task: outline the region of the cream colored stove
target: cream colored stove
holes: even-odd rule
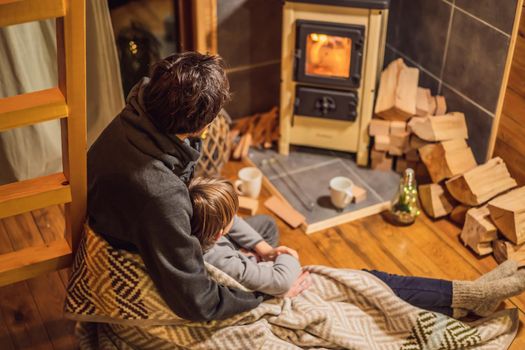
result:
[[[280,119],[280,129],[281,135],[279,150],[281,154],[288,154],[290,144],[301,145],[357,153],[357,164],[367,166],[369,140],[367,128],[372,115],[376,84],[383,62],[387,23],[389,0],[296,0],[285,2],[283,14]]]

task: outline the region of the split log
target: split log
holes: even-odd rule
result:
[[[468,139],[468,132],[465,120],[464,113],[454,112],[442,116],[428,117],[422,117],[412,118],[409,123],[410,130],[420,138],[427,141],[443,141],[455,139]]]
[[[486,205],[479,208],[473,208],[469,209],[466,215],[464,227],[460,235],[461,240],[475,251],[478,255],[485,255],[492,252],[492,247],[491,242],[497,238],[497,229],[492,222],[490,218],[490,213]]]
[[[434,218],[438,218],[443,217],[449,214],[452,210],[454,206],[454,201],[441,185],[437,184],[419,185],[418,191],[421,204],[424,210],[430,217]]]
[[[359,203],[364,201],[367,197],[367,192],[364,188],[357,186],[353,185],[355,186],[352,186],[352,192],[354,196],[352,201],[355,203]]]
[[[288,204],[284,202],[280,199],[274,196],[272,196],[264,202],[265,207],[276,215],[293,228],[298,227],[306,221],[304,216]]]
[[[459,227],[463,227],[464,224],[467,211],[472,207],[461,204],[460,204],[453,208],[449,216],[450,220],[454,223],[458,225]]]
[[[391,135],[398,134],[404,134],[407,130],[407,123],[403,121],[393,121],[391,122],[390,123],[390,133]]]
[[[383,120],[379,119],[373,119],[370,121],[369,128],[369,135],[372,136],[377,136],[381,135],[388,136],[390,132],[390,121]]]
[[[408,163],[406,159],[399,157],[396,159],[395,170],[396,172],[400,174],[403,174],[407,168],[408,167]]]
[[[422,159],[420,157],[417,149],[409,149],[409,150],[405,152],[405,158],[407,161],[414,162],[418,162]]]
[[[257,212],[259,204],[258,200],[253,198],[242,196],[238,196],[239,202],[239,213],[248,215],[253,216]]]
[[[438,96],[440,95],[436,96],[435,97],[436,104],[435,115],[440,116],[445,114],[447,110],[447,106],[446,101],[444,96]]]
[[[515,244],[520,244],[525,243],[525,186],[517,189],[513,190],[490,201],[488,205],[491,217],[495,224],[504,236]]]
[[[374,139],[374,150],[379,151],[383,151],[385,152],[389,150],[390,146],[390,136],[386,135],[376,135]]]
[[[399,58],[388,65],[388,67],[382,72],[380,82],[375,109],[375,114],[384,119],[389,120],[398,120],[405,121],[416,114],[416,104],[419,75],[419,70],[416,68],[410,68],[403,63],[403,59]]]
[[[377,170],[388,171],[392,169],[392,165],[393,159],[392,157],[388,156],[386,152],[380,152],[373,150],[371,152],[371,168]]]
[[[437,109],[436,98],[433,96],[431,96],[429,100],[429,115],[436,115],[436,107]]]
[[[412,149],[418,149],[426,145],[431,144],[431,142],[426,141],[413,134],[411,134],[409,143],[409,147]]]
[[[455,139],[457,140],[444,141],[440,143],[426,145],[418,150],[422,161],[425,165],[434,183],[436,183],[475,168],[477,164],[471,149],[467,144],[464,139]]]
[[[446,183],[447,188],[452,196],[461,203],[473,206],[478,206],[488,201],[498,195],[508,190],[517,186],[516,181],[510,175],[504,162],[501,158],[497,157],[490,160],[486,163],[448,180]]]
[[[390,142],[388,150],[389,155],[401,156],[402,155],[408,150],[409,146],[409,138],[410,134],[407,132],[402,132],[404,133],[392,134],[390,136]]]
[[[496,261],[500,264],[509,259],[513,259],[521,263],[518,266],[523,267],[524,266],[525,248],[525,244],[521,245],[515,245],[505,240],[501,239],[497,239],[492,242],[493,254]]]
[[[422,116],[426,116],[430,114],[430,109],[429,102],[432,97],[431,94],[430,89],[429,89],[418,87],[417,91],[416,108],[416,115]]]

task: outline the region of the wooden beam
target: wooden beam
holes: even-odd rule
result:
[[[0,255],[0,286],[2,286],[31,278],[47,272],[61,269],[70,265],[72,261],[72,252],[70,247],[65,239],[60,239],[50,243],[26,248],[12,252]]]
[[[449,179],[446,183],[447,188],[453,197],[460,202],[472,206],[478,206],[488,201],[498,195],[508,190],[517,186],[516,182],[510,175],[505,164],[501,158],[496,157],[484,164],[462,174]]]
[[[0,218],[2,218],[53,205],[71,202],[71,189],[63,173],[58,173],[37,178],[8,184],[0,186]]]
[[[44,90],[18,95],[0,99],[0,131],[60,118],[65,118],[68,113],[68,109],[63,93],[57,88],[53,88]]]
[[[66,10],[64,0],[48,0],[44,1],[40,0],[29,0],[7,1],[5,0],[0,3],[0,27],[4,27],[17,24],[61,17],[65,16]]]
[[[217,54],[218,50],[217,41],[217,0],[192,0],[193,29],[194,39],[194,46],[195,50],[204,53]]]

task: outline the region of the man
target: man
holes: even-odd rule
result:
[[[255,307],[263,300],[261,296],[222,286],[209,279],[204,266],[199,240],[191,235],[190,220],[192,216],[192,208],[187,187],[200,153],[200,140],[196,137],[213,121],[229,97],[229,86],[220,57],[188,52],[168,57],[154,67],[151,79],[145,78],[136,85],[129,94],[126,107],[103,132],[88,152],[88,216],[90,226],[113,246],[140,254],[154,283],[166,302],[177,315],[189,320],[200,321],[223,319]]]

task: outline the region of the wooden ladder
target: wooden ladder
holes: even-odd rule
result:
[[[60,118],[61,126],[63,172],[0,186],[0,219],[45,207],[65,203],[65,237],[52,242],[0,255],[0,286],[31,278],[44,273],[69,266],[81,236],[85,219],[87,186],[86,151],[87,147],[86,134],[86,76],[85,59],[86,55],[85,26],[85,0],[0,0],[0,27],[52,18],[56,19],[58,79],[58,86],[48,89],[0,99],[0,131]]]

